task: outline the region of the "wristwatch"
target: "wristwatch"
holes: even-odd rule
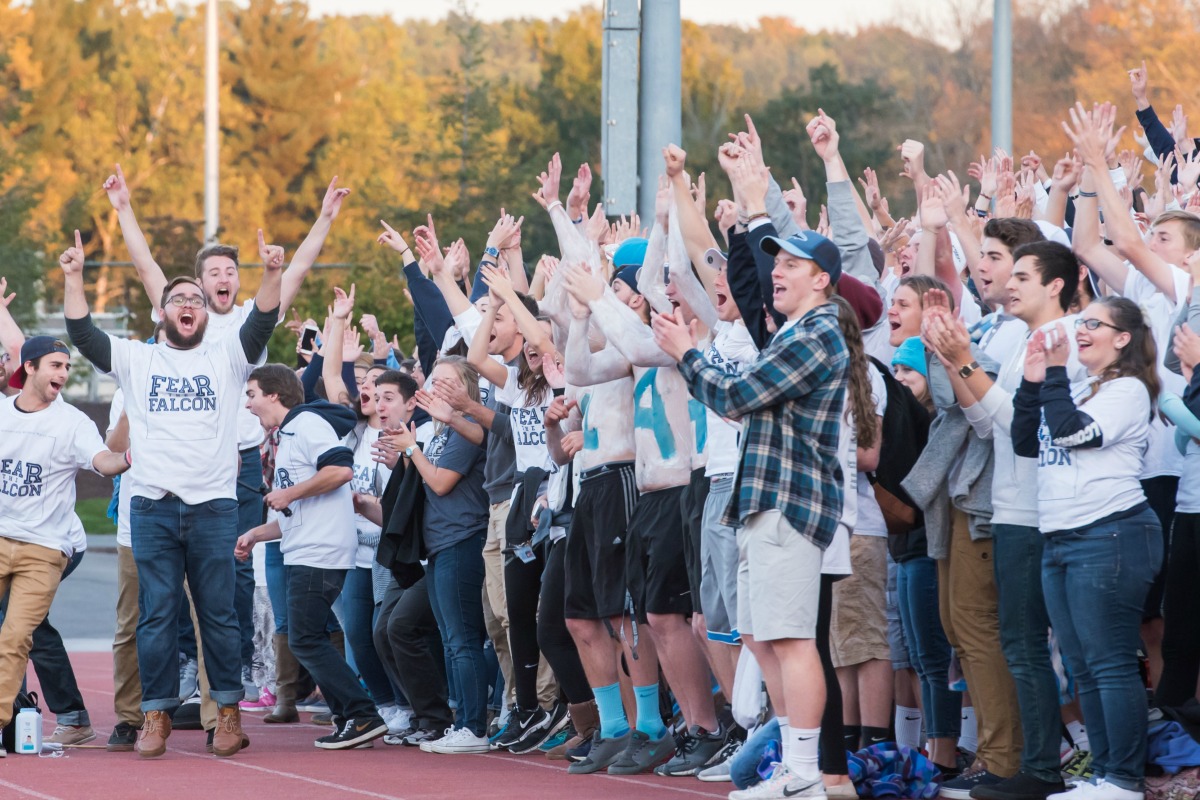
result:
[[[410,446],[405,449],[403,453],[406,458],[412,458],[413,454],[417,448],[414,446]]]
[[[486,247],[484,253],[494,258],[498,258],[499,254],[499,250],[494,247]]]
[[[971,363],[963,366],[958,371],[960,376],[964,379],[969,378],[979,367],[978,361],[972,361]]]

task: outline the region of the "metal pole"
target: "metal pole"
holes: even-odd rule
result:
[[[1013,103],[1012,26],[1012,11],[1011,0],[994,0],[991,136],[993,147],[999,147],[1012,155],[1013,151],[1012,131]]]
[[[658,176],[664,171],[661,151],[669,143],[682,144],[681,117],[681,31],[680,0],[642,0],[641,15],[642,25],[641,36],[639,126],[639,174],[638,209],[644,225],[649,225],[653,219]]]
[[[216,241],[219,225],[219,91],[218,0],[208,0],[206,18],[205,101],[204,122],[205,126],[204,205],[204,238],[206,243]]]

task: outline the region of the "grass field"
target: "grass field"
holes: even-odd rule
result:
[[[116,534],[116,527],[105,515],[110,502],[108,498],[95,498],[91,499],[78,501],[76,505],[76,512],[82,522],[85,532],[89,534]]]

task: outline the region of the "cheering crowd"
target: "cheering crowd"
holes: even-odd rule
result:
[[[377,243],[395,252],[415,319],[416,353],[402,353],[370,313],[397,301],[334,288],[322,325],[291,307],[349,191],[331,182],[317,222],[290,261],[258,231],[263,278],[255,298],[241,302],[237,248],[206,245],[191,274],[168,279],[141,233],[121,168],[104,184],[158,325],[146,343],[102,333],[88,315],[81,235],[61,256],[67,334],[76,351],[118,384],[106,440],[62,398],[73,350],[51,336],[25,339],[0,301],[7,398],[0,405],[0,587],[10,591],[0,636],[0,722],[6,723],[30,659],[58,725],[50,740],[74,746],[96,738],[48,607],[86,547],[72,488],[79,468],[115,476],[119,571],[113,695],[118,719],[107,748],[158,757],[190,705],[220,758],[247,747],[241,713],[288,725],[309,710],[332,726],[314,745],[334,751],[382,742],[438,754],[543,753],[573,773],[655,774],[735,783],[731,799],[878,796],[899,781],[899,796],[989,800],[1140,800],[1163,752],[1164,718],[1194,717],[1200,661],[1200,597],[1191,585],[1200,561],[1200,349],[1200,145],[1177,118],[1169,131],[1149,104],[1146,65],[1129,71],[1145,153],[1126,149],[1114,105],[1074,106],[1062,125],[1074,148],[1048,168],[1037,154],[983,156],[963,173],[926,174],[923,144],[908,139],[897,150],[918,207],[913,219],[893,219],[871,167],[856,182],[840,154],[837,121],[819,110],[806,133],[825,169],[827,199],[813,230],[801,186],[779,187],[751,119],[718,152],[731,191],[709,224],[705,176],[689,177],[684,150],[667,146],[651,224],[588,213],[592,172],[580,165],[564,202],[557,154],[537,180],[535,195],[559,244],[527,270],[520,220],[502,212],[478,259],[427,222],[405,236],[385,222]],[[271,336],[296,336],[296,364],[265,364]],[[1154,192],[1140,187],[1149,161]]]

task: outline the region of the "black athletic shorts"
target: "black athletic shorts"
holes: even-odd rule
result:
[[[681,498],[681,510],[684,528],[683,551],[691,595],[692,613],[702,613],[701,598],[702,556],[701,543],[704,509],[711,481],[705,475],[705,468],[692,470],[690,482]]]
[[[626,578],[638,620],[645,623],[648,614],[692,614],[693,603],[684,556],[684,522],[680,501],[688,487],[680,486],[644,493],[640,497],[629,525],[626,550]]]
[[[565,617],[569,619],[603,619],[621,616],[625,611],[627,529],[637,498],[634,466],[631,461],[599,466],[582,473],[573,516],[565,541]]]

